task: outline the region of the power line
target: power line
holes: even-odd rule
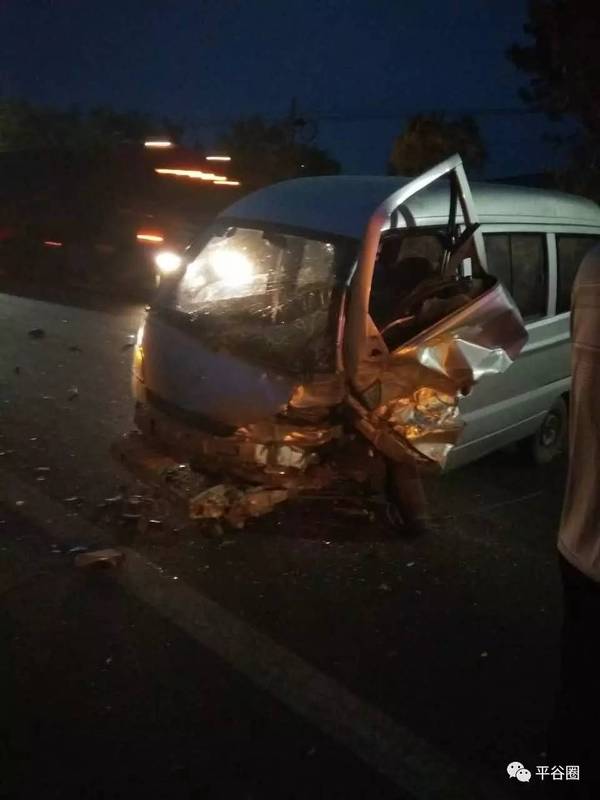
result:
[[[321,110],[317,111],[303,111],[301,116],[311,121],[320,122],[394,121],[419,114],[425,115],[442,113],[451,116],[502,117],[543,115],[543,111],[521,107],[468,107],[464,108],[434,108],[430,109],[402,108],[395,108],[391,111],[383,111],[371,109],[334,111]],[[209,118],[189,118],[189,125],[196,128],[205,127],[220,127],[227,126],[235,122],[240,117]],[[269,119],[277,119],[280,117],[258,114]],[[381,103],[383,107],[390,103]],[[244,114],[242,116],[252,116]]]

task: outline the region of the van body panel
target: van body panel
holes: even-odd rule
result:
[[[146,388],[162,400],[185,411],[228,425],[236,427],[274,416],[286,405],[293,392],[294,384],[291,379],[232,355],[205,347],[199,339],[163,321],[154,314],[150,314],[146,322],[143,341],[144,359],[144,380]]]

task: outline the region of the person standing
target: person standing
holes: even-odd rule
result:
[[[598,721],[600,717],[600,244],[587,253],[580,267],[573,287],[571,315],[572,355],[572,381],[570,402],[569,468],[558,542],[559,557],[564,597],[564,615],[561,645],[561,675],[555,717],[551,730],[549,754],[562,764],[580,765],[583,797],[600,797],[600,750],[598,746]]]

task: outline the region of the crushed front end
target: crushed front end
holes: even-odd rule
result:
[[[131,466],[145,459],[170,476],[173,464],[188,464],[195,476],[206,476],[203,486],[187,487],[183,493],[191,518],[223,516],[238,526],[248,516],[257,516],[296,492],[320,489],[339,477],[367,479],[378,462],[411,460],[442,467],[461,432],[459,401],[482,377],[507,370],[527,339],[519,313],[501,285],[485,272],[485,257],[460,159],[454,158],[400,189],[367,215],[363,238],[320,232],[318,227],[298,226],[226,213],[189,252],[184,268],[165,281],[137,339],[133,378],[138,432],[121,442],[118,455]],[[441,177],[450,177],[449,219],[446,228],[426,231],[390,221],[410,196]],[[382,306],[389,316],[378,319],[376,280],[390,265],[395,289],[384,286]],[[416,268],[426,260],[430,273],[422,281]],[[149,455],[146,448],[170,457],[171,463]],[[292,193],[293,217],[298,212],[298,198]],[[456,223],[457,205],[462,209],[461,226]]]

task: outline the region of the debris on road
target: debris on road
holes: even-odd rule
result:
[[[46,473],[50,472],[50,467],[46,466],[38,466],[33,470],[37,473]]]
[[[68,393],[68,400],[70,401],[78,397],[79,396],[79,392],[78,387],[74,386],[73,386],[69,388]]]
[[[126,522],[131,522],[138,521],[141,517],[141,513],[125,512],[121,514],[121,519]]]
[[[247,518],[261,516],[271,511],[274,506],[288,498],[289,493],[288,489],[257,487],[251,487],[244,490],[230,484],[219,484],[205,490],[191,499],[189,503],[189,515],[191,519],[212,519],[223,518],[234,527],[242,528]]]
[[[77,345],[72,345],[68,347],[68,350],[72,352],[82,352],[82,349]]]
[[[81,568],[91,566],[108,566],[117,567],[124,557],[124,552],[111,548],[97,550],[78,553],[74,560],[75,566]]]
[[[78,496],[69,496],[71,497],[64,498],[63,502],[65,503],[72,504],[79,504],[83,502],[82,498]]]
[[[43,338],[46,336],[44,329],[40,328],[35,328],[33,329],[29,330],[28,335],[32,338],[38,339]]]
[[[79,553],[87,552],[88,548],[86,546],[80,545],[75,545],[67,550],[67,554],[71,555],[75,555]]]
[[[219,484],[208,489],[202,492],[191,499],[189,505],[189,514],[191,519],[214,518],[218,518],[224,516],[225,512],[235,501],[239,499],[239,493],[233,486],[229,486],[225,484]]]

